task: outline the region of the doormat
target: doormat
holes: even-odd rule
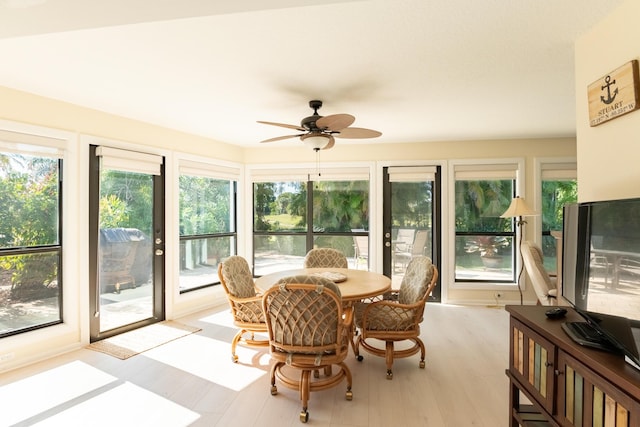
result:
[[[102,352],[123,360],[138,354],[201,330],[201,328],[194,327],[173,321],[163,321],[105,339],[90,344],[87,348],[91,350]]]

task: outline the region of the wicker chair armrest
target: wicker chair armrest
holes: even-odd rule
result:
[[[410,310],[418,308],[424,304],[424,301],[419,301],[415,303],[411,304],[402,304],[396,301],[388,300],[383,300],[381,301],[377,301],[368,305],[365,310],[365,316],[368,311],[375,310],[381,306],[391,306],[395,308],[406,310]]]
[[[232,296],[234,295],[227,294],[228,298],[235,303],[240,304],[255,302],[259,302],[261,303],[263,295],[257,295],[250,297],[243,298]]]

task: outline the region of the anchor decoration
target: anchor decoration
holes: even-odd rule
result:
[[[639,72],[638,60],[633,60],[608,73],[588,86],[589,116],[590,127],[596,126],[636,110],[640,108],[640,95]]]
[[[603,103],[608,105],[612,103],[615,99],[618,94],[618,88],[615,88],[615,89],[612,97],[611,89],[611,85],[615,85],[616,84],[616,80],[611,81],[611,76],[607,75],[604,80],[606,84],[602,86],[601,87],[602,90],[607,90],[607,96],[606,100],[605,97],[601,95],[600,98]]]

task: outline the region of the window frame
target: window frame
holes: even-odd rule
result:
[[[519,272],[523,264],[516,247],[524,228],[515,226],[515,219],[512,219],[512,232],[493,232],[489,234],[512,236],[512,274],[510,280],[468,280],[462,279],[456,280],[456,237],[460,235],[456,230],[455,221],[456,217],[455,200],[456,177],[462,170],[486,178],[478,180],[491,180],[497,177],[504,177],[504,171],[513,171],[513,197],[518,196],[525,198],[525,158],[500,158],[498,159],[454,159],[449,162],[448,180],[450,189],[448,218],[452,225],[449,230],[448,237],[448,256],[450,268],[450,288],[454,290],[479,290],[483,291],[494,290],[509,291],[518,289],[517,285]],[[477,236],[479,233],[470,233]]]
[[[255,276],[261,275],[256,273],[254,240],[256,236],[296,236],[305,238],[306,246],[306,252],[312,248],[316,237],[341,237],[369,236],[371,232],[372,216],[371,212],[373,188],[371,174],[371,167],[367,165],[339,166],[335,165],[329,166],[323,165],[321,169],[315,164],[316,172],[315,174],[309,172],[310,168],[304,167],[293,167],[288,165],[281,167],[268,167],[251,169],[247,185],[251,188],[247,192],[250,199],[250,207],[247,219],[251,223],[250,248],[250,263]],[[305,231],[256,231],[254,220],[254,189],[256,183],[265,182],[277,183],[282,182],[300,182],[306,184],[307,202],[306,216],[307,224],[313,224],[313,193],[312,184],[319,181],[367,181],[369,215],[366,230],[355,229],[350,232],[318,232],[307,226]],[[371,269],[371,260],[369,260],[368,269]],[[350,254],[346,254],[348,259]]]
[[[534,159],[534,204],[533,209],[538,212],[542,212],[542,185],[546,175],[557,176],[559,180],[575,180],[578,186],[577,167],[577,159],[574,157],[538,157]],[[534,231],[534,241],[542,248],[544,236],[549,236],[552,232],[543,230],[542,218],[542,214],[529,219]],[[553,271],[549,271],[550,274],[559,276],[560,272]]]
[[[185,158],[178,159],[178,168],[176,188],[180,194],[180,177],[184,175],[227,182],[230,190],[230,204],[229,209],[231,230],[223,232],[188,234],[182,234],[177,226],[178,242],[180,248],[184,242],[200,240],[217,239],[231,239],[230,255],[236,255],[238,251],[238,190],[242,175],[240,167],[235,165],[202,161],[202,159]],[[216,281],[183,289],[180,285],[182,269],[179,264],[177,270],[178,276],[178,289],[180,296],[203,289],[211,288],[220,284],[218,276],[215,272]],[[180,200],[177,202],[177,222],[180,223]],[[218,265],[223,259],[217,259]],[[180,256],[178,256],[178,265],[180,262]],[[214,269],[217,271],[217,264]]]
[[[56,238],[54,243],[32,245],[28,246],[13,246],[0,249],[0,257],[28,255],[55,255],[57,268],[57,294],[56,294],[58,314],[56,319],[26,326],[0,333],[0,339],[15,336],[65,323],[65,288],[63,279],[66,269],[65,254],[63,250],[63,245],[66,237],[63,231],[64,218],[63,214],[66,201],[64,194],[64,181],[65,168],[63,167],[69,138],[66,133],[60,133],[33,127],[17,127],[5,122],[0,122],[0,151],[4,154],[14,154],[30,156],[36,158],[45,158],[55,160],[57,164],[57,205]]]

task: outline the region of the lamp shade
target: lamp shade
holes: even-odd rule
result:
[[[512,198],[512,200],[510,205],[506,211],[499,217],[504,218],[525,216],[533,216],[538,214],[530,208],[523,199],[519,197]]]
[[[313,134],[303,135],[301,138],[304,144],[314,150],[319,150],[324,148],[329,143],[330,139],[328,135],[312,133]]]

